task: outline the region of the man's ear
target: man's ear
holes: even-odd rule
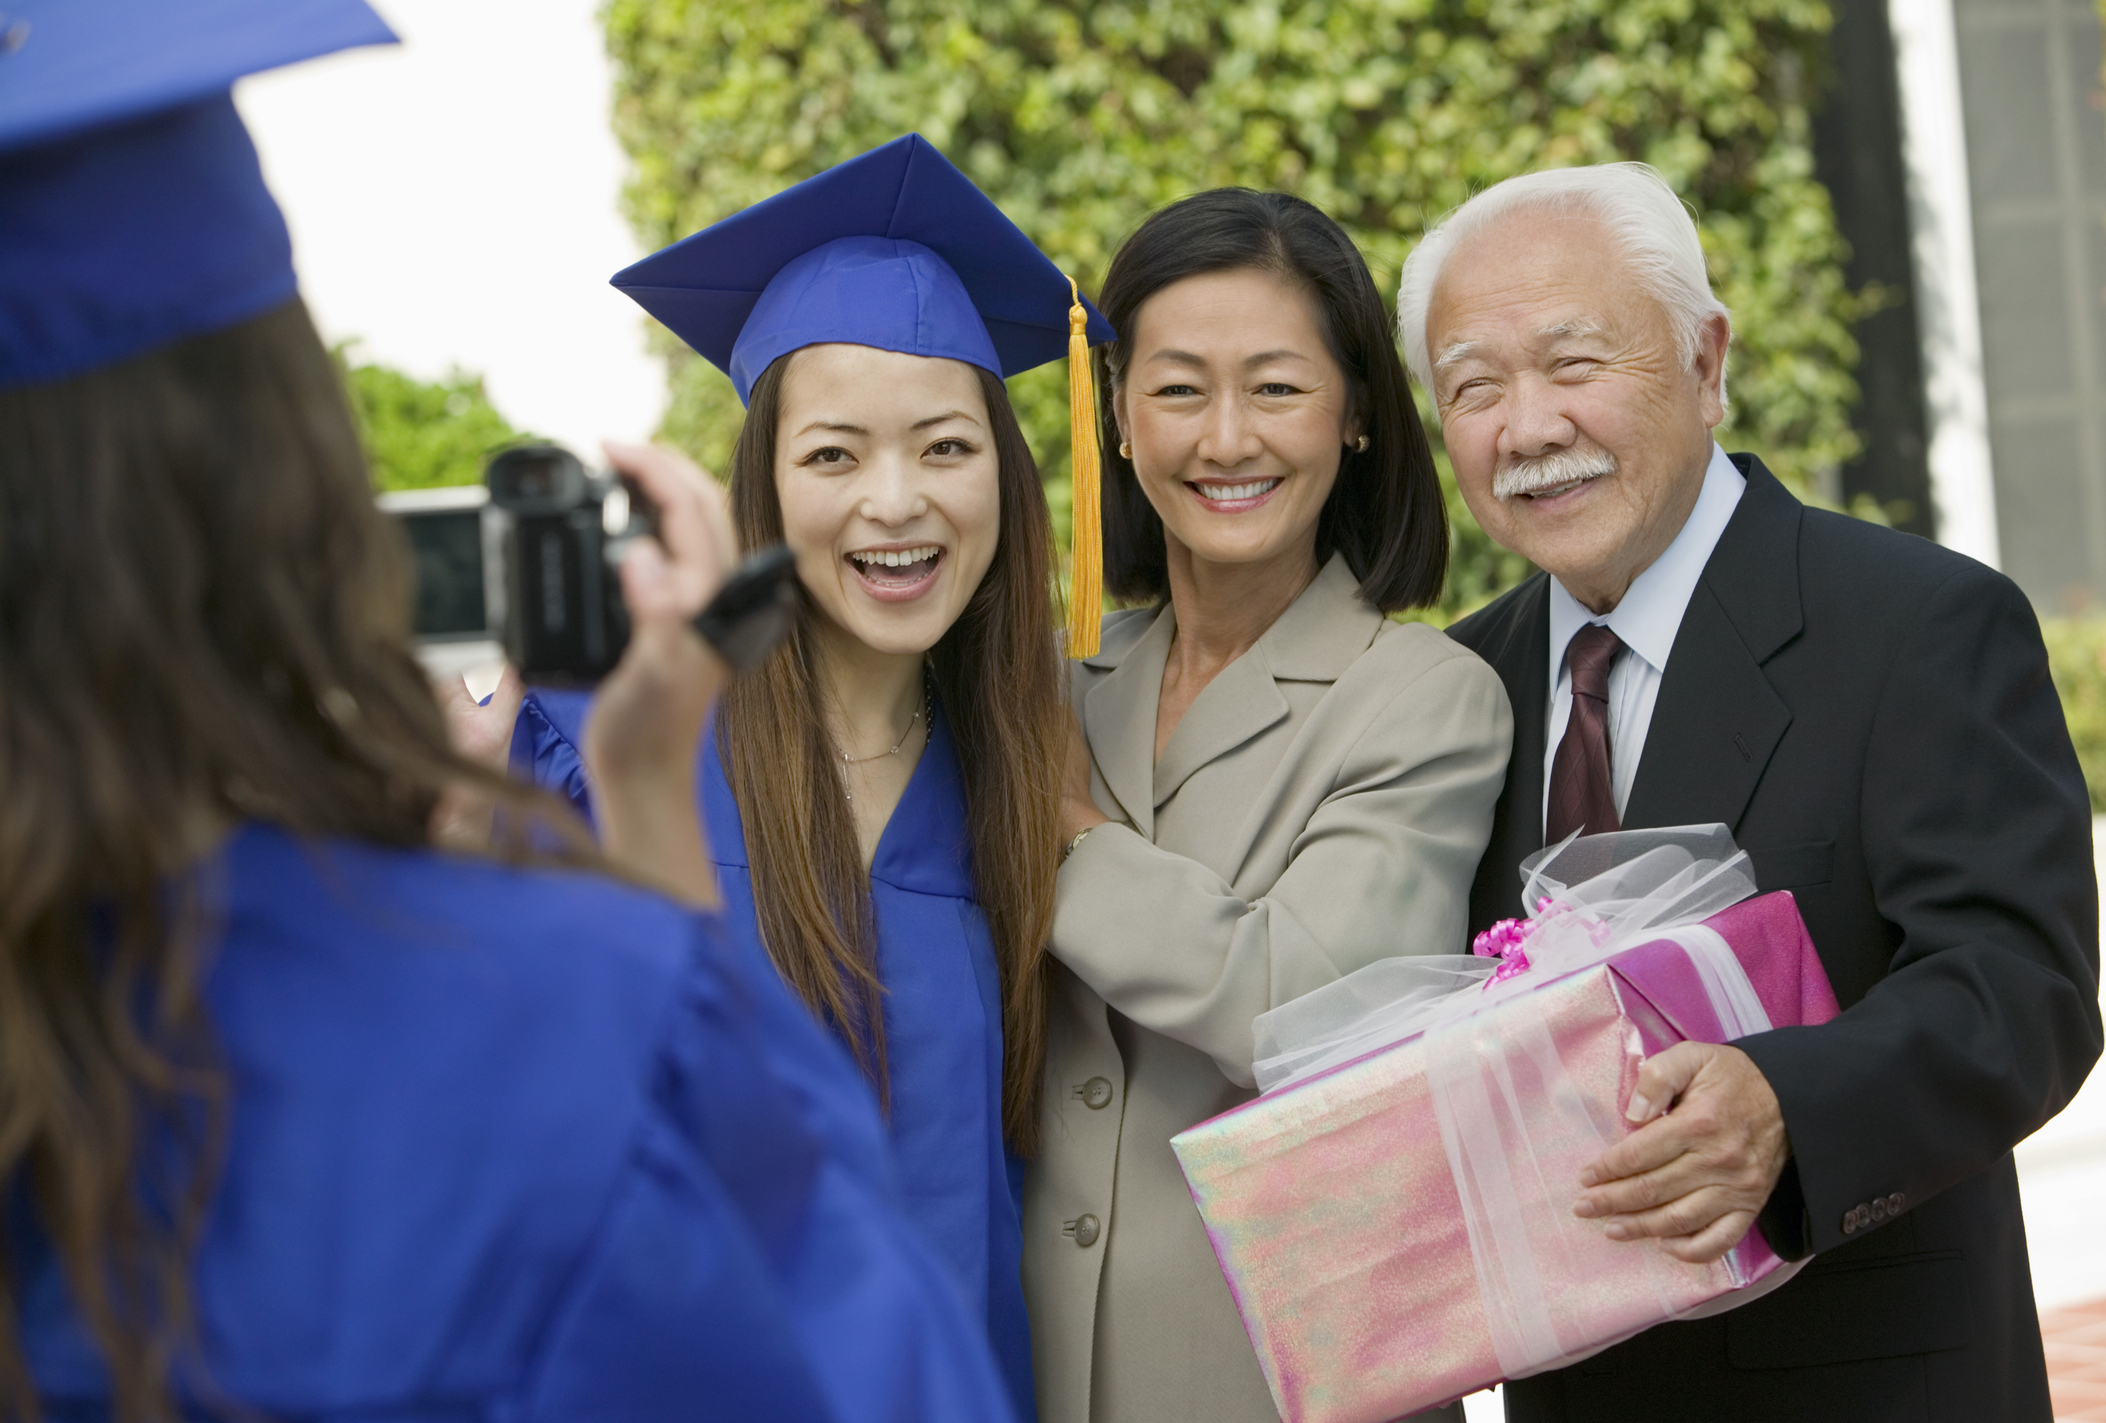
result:
[[[1728,409],[1725,376],[1731,337],[1730,324],[1726,314],[1715,312],[1706,317],[1699,327],[1692,368],[1699,385],[1699,396],[1707,428],[1714,428],[1722,422]]]

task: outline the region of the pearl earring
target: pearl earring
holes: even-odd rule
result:
[[[1132,457],[1132,448],[1130,443],[1125,441],[1121,441],[1118,447],[1118,451],[1121,458],[1126,459],[1130,461]]]

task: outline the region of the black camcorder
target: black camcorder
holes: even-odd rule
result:
[[[591,686],[613,669],[627,644],[630,626],[617,579],[620,559],[633,539],[656,533],[657,512],[637,489],[616,475],[591,472],[570,451],[550,444],[505,449],[490,460],[481,486],[383,494],[380,506],[399,520],[414,551],[417,572],[415,633],[426,650],[496,640],[529,684]],[[792,554],[779,543],[748,556],[695,621],[697,630],[735,670],[744,670],[764,659],[790,630],[799,605]]]

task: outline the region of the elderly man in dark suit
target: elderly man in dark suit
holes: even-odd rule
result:
[[[1638,164],[1534,174],[1489,188],[1431,232],[1406,266],[1399,323],[1413,370],[1432,392],[1461,491],[1486,532],[1546,570],[1451,630],[1499,671],[1513,704],[1517,744],[1472,903],[1473,928],[1519,912],[1520,859],[1569,833],[1723,821],[1749,853],[1762,890],[1791,889],[1845,1011],[1828,1026],[1778,1029],[1725,1046],[1681,1044],[1646,1063],[1629,1114],[1639,1127],[1573,1184],[1574,1208],[1617,1239],[1693,1261],[1716,1259],[1756,1223],[1785,1258],[1817,1257],[1785,1286],[1726,1315],[1664,1325],[1580,1364],[1507,1386],[1508,1419],[1614,1423],[2047,1420],[2051,1417],[2011,1148],[2069,1101],[2100,1052],[2097,907],[2087,798],[2029,604],[1999,573],[1923,540],[1801,505],[1752,455],[1725,455],[1710,436],[1724,415],[1728,316],[1710,292],[1694,223],[1662,180]]]

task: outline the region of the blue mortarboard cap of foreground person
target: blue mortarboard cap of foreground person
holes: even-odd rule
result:
[[[1072,288],[1066,276],[968,179],[919,134],[905,136],[819,174],[624,269],[611,282],[732,379],[743,402],[760,374],[781,356],[814,343],[850,343],[916,355],[956,359],[1004,377],[1058,359],[1068,352]],[[1089,343],[1112,339],[1109,323],[1086,303]]]
[[[59,379],[254,317],[292,298],[296,291],[289,237],[229,91],[245,75],[351,47],[395,41],[395,35],[363,0],[0,0],[0,389]]]

